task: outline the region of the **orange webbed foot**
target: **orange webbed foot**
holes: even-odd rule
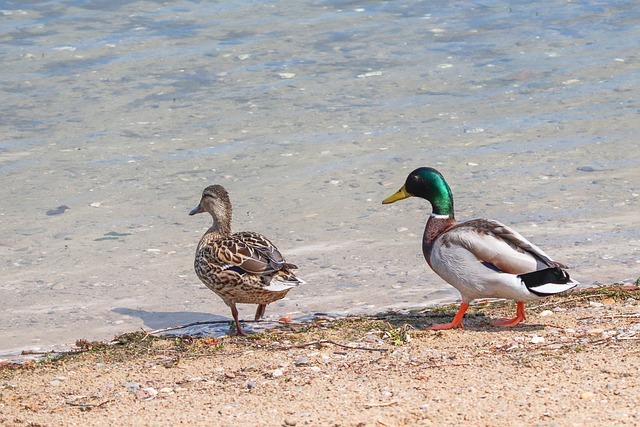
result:
[[[426,328],[425,330],[443,330],[459,328],[464,328],[463,324],[461,322],[455,323],[457,322],[450,322],[452,323],[442,324],[435,324],[431,326]]]
[[[492,326],[513,327],[517,325],[522,321],[526,320],[525,310],[524,306],[524,302],[518,302],[517,304],[516,317],[512,319],[507,319],[500,321],[492,322],[491,324]]]
[[[464,328],[462,321],[465,313],[469,306],[470,305],[466,303],[461,303],[460,307],[458,312],[451,323],[443,324],[435,324],[425,329],[427,330],[442,330],[458,328]]]

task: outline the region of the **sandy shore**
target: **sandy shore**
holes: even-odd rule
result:
[[[497,302],[477,304],[466,320],[466,329],[436,332],[421,330],[429,323],[451,317],[454,307],[418,313],[390,314],[376,317],[333,320],[318,318],[312,323],[283,325],[249,338],[156,338],[143,333],[128,334],[111,343],[78,342],[81,352],[50,363],[17,366],[5,365],[1,371],[0,424],[7,426],[205,425],[228,426],[357,426],[526,425],[549,426],[605,425],[640,425],[638,372],[640,368],[640,353],[637,342],[640,337],[640,292],[636,286],[586,292],[577,291],[530,305],[528,322],[510,330],[488,326],[488,320],[513,314],[514,305]]]

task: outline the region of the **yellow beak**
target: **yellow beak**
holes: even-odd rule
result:
[[[413,195],[407,192],[404,185],[403,187],[402,187],[402,188],[392,195],[382,201],[383,204],[388,204],[396,202],[396,201],[411,197],[413,196]]]

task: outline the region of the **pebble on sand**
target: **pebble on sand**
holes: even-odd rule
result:
[[[545,338],[540,336],[533,336],[530,340],[531,343],[536,344],[542,343],[545,342]]]
[[[588,392],[583,392],[580,397],[583,400],[587,400],[591,399],[596,395],[592,392],[590,392],[586,391]]]
[[[303,357],[298,358],[294,363],[296,366],[307,366],[311,363],[310,362],[308,358],[303,356]]]

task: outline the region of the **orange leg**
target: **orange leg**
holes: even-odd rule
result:
[[[425,330],[440,330],[458,328],[463,328],[462,320],[465,313],[469,306],[470,305],[466,303],[462,303],[459,308],[458,312],[455,316],[452,322],[447,324],[436,324],[429,327]]]
[[[522,321],[526,320],[524,302],[518,302],[517,304],[516,317],[512,319],[507,319],[502,321],[492,322],[491,325],[495,326],[512,327],[518,325]]]

